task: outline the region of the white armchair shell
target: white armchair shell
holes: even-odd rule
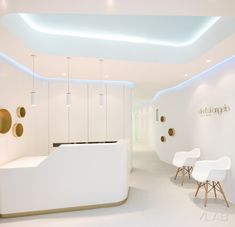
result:
[[[176,152],[172,163],[177,167],[188,166],[193,166],[200,156],[200,149],[198,148],[194,148],[194,149],[190,151],[186,151]]]
[[[196,161],[200,158],[200,149],[198,148],[194,148],[194,149],[190,151],[186,151],[176,152],[172,162],[173,165],[177,167],[177,171],[175,176],[175,180],[176,179],[180,171],[182,174],[182,180],[181,184],[183,185],[184,181],[184,177],[187,173],[190,179],[190,174]]]
[[[225,156],[216,160],[208,160],[200,161],[196,162],[194,169],[192,173],[193,178],[198,182],[197,191],[196,189],[195,197],[196,197],[198,193],[200,188],[204,186],[205,190],[205,197],[204,206],[208,205],[207,204],[208,193],[209,193],[213,188],[215,197],[217,197],[216,191],[217,193],[217,191],[221,193],[225,201],[227,206],[229,207],[229,205],[226,198],[221,185],[220,182],[224,180],[226,176],[227,170],[231,169],[231,160],[229,157]],[[210,186],[212,187],[209,191],[208,187]]]

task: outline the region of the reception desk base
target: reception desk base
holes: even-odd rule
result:
[[[123,204],[127,201],[128,197],[127,195],[127,198],[121,201],[112,203],[103,204],[91,205],[74,207],[64,208],[55,209],[45,210],[36,211],[26,212],[13,213],[5,214],[0,214],[0,218],[13,218],[27,216],[39,215],[56,213],[69,212],[79,211],[86,210],[102,208],[106,208],[119,206]]]

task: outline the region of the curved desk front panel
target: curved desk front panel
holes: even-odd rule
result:
[[[128,194],[128,177],[129,173],[128,168],[128,146],[127,141],[120,141],[116,143],[106,144],[71,144],[58,146],[51,155],[40,157],[29,157],[17,160],[0,167],[0,213],[2,217],[18,216],[22,215],[53,212],[95,207],[113,205],[117,205],[126,199]]]

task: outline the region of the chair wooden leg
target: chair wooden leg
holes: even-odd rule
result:
[[[184,167],[179,167],[176,172],[176,174],[174,178],[176,180],[177,177],[180,172],[182,173],[182,178],[181,185],[183,186],[185,179],[185,175],[189,174],[188,175],[189,179],[191,179],[191,172],[193,168],[189,166],[182,166]]]
[[[190,167],[187,167],[187,171],[188,173],[189,179],[191,179],[190,172]]]
[[[221,185],[220,182],[218,182],[212,181],[212,185],[208,182],[210,181],[207,181],[203,183],[199,182],[198,183],[197,189],[196,190],[195,197],[196,197],[198,193],[200,188],[204,186],[205,190],[204,206],[206,207],[207,205],[208,199],[208,195],[211,190],[214,190],[214,194],[217,199],[217,195],[216,190],[220,192],[222,195],[225,202],[228,208],[229,206],[229,204],[227,200]],[[210,191],[209,189],[209,185],[211,186]]]
[[[180,172],[180,168],[178,168],[176,172],[175,179],[174,177],[175,181],[177,177],[179,172]]]
[[[217,198],[216,187],[216,183],[213,181],[212,180],[213,187],[215,198]]]
[[[183,187],[184,181],[184,175],[185,175],[184,171],[184,167],[182,167],[182,180],[181,184]]]
[[[205,195],[204,206],[206,207],[207,206],[208,194],[208,181],[206,181],[205,184]]]
[[[200,188],[201,188],[201,184],[203,183],[199,182],[198,181],[198,186],[196,190],[195,197],[196,197],[198,193]]]
[[[227,206],[228,208],[229,206],[228,202],[224,193],[221,185],[220,186],[220,182],[217,182],[218,185],[220,189],[222,195]]]

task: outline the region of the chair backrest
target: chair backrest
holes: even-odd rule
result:
[[[231,168],[231,161],[230,157],[226,156],[224,156],[216,160],[216,167],[221,169],[228,170]]]
[[[195,148],[192,150],[187,152],[187,154],[184,164],[186,166],[194,166],[195,162],[199,159],[197,158],[200,158],[200,150],[199,148]]]
[[[200,148],[195,148],[190,151],[188,152],[190,152],[190,156],[197,158],[201,157],[200,156]]]
[[[208,178],[206,179],[213,181],[221,181],[225,179],[227,171],[228,170],[231,168],[231,159],[229,157],[225,156],[224,156],[212,162],[211,169],[208,174]]]
[[[189,151],[184,151],[176,152],[175,154],[172,162],[173,164],[174,165],[178,167],[187,166],[194,166],[195,163],[200,156],[200,149],[198,148],[194,148],[193,150]]]

